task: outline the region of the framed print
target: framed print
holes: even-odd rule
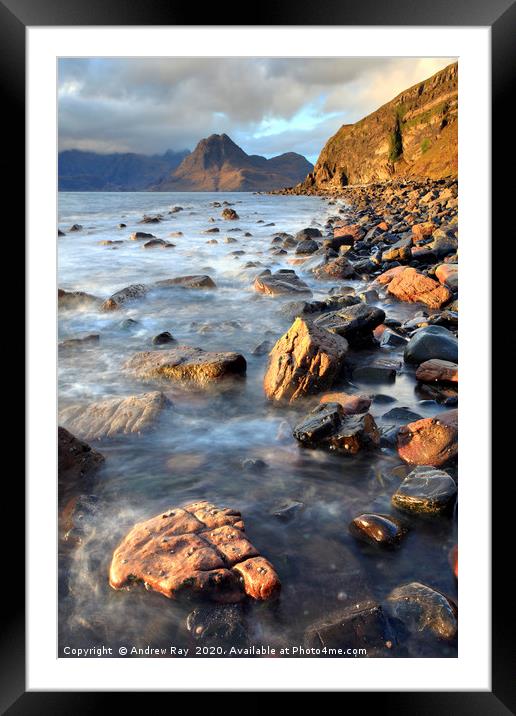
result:
[[[4,71],[12,146],[26,145],[25,214],[18,186],[11,203],[26,220],[27,332],[27,456],[26,509],[26,613],[17,593],[2,640],[4,711],[14,714],[92,710],[107,692],[344,691],[384,701],[403,713],[442,707],[461,714],[509,713],[513,703],[506,613],[490,572],[508,520],[494,519],[490,438],[491,216],[501,216],[507,204],[507,184],[490,191],[504,134],[490,129],[502,123],[514,65],[514,5],[413,8],[402,2],[384,7],[260,9],[256,24],[222,23],[217,16],[204,26],[160,3],[138,6],[3,2]],[[8,550],[12,573],[19,571],[21,543]]]

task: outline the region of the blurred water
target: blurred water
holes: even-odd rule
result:
[[[266,403],[261,386],[268,356],[254,356],[251,350],[264,339],[275,341],[292,323],[281,307],[293,298],[269,298],[252,291],[253,276],[264,268],[292,268],[287,256],[270,256],[270,241],[276,232],[294,233],[308,225],[323,227],[328,215],[339,209],[318,198],[214,193],[60,193],[59,198],[59,228],[65,231],[75,222],[84,229],[58,239],[59,286],[68,290],[82,290],[103,298],[132,283],[148,283],[185,274],[208,273],[218,285],[215,291],[168,289],[154,291],[120,311],[103,314],[95,310],[59,311],[59,339],[99,332],[100,342],[62,353],[59,360],[59,406],[83,405],[106,396],[135,394],[160,387],[173,399],[173,408],[164,415],[156,432],[97,445],[107,458],[94,487],[94,498],[85,502],[76,519],[81,541],[62,548],[60,587],[60,645],[164,645],[189,641],[184,625],[187,608],[145,591],[115,592],[108,586],[107,575],[113,547],[136,520],[149,517],[167,507],[202,498],[242,510],[250,539],[276,567],[284,586],[279,604],[249,605],[245,611],[250,633],[258,643],[301,644],[304,627],[337,608],[367,597],[381,599],[394,587],[406,581],[423,581],[453,596],[457,590],[447,558],[455,539],[456,525],[450,518],[416,525],[397,552],[379,553],[357,543],[348,533],[347,523],[357,514],[369,511],[391,512],[390,497],[401,480],[398,455],[388,448],[348,458],[300,448],[291,436],[291,427],[306,411],[306,406],[279,408]],[[179,342],[211,350],[235,350],[244,354],[248,363],[247,378],[227,386],[199,389],[166,383],[143,384],[122,373],[121,366],[135,351],[152,349],[152,336],[169,330]],[[404,368],[393,385],[346,387],[391,395],[393,402],[371,406],[376,418],[395,406],[406,406],[425,417],[439,411],[435,405],[421,404],[414,390],[413,370]],[[410,643],[397,652],[401,656],[456,656],[456,647],[428,639]],[[137,229],[173,242],[176,248],[147,250],[128,236]],[[279,522],[272,512],[293,499],[305,505],[290,523]],[[389,316],[403,319],[415,314],[417,307],[394,301],[380,304]],[[211,201],[229,201],[240,216],[238,221],[223,221]],[[332,283],[320,283],[294,266],[319,299],[325,296]],[[243,471],[242,460],[259,457],[268,464],[263,471]],[[138,224],[143,215],[166,214],[160,224]],[[121,244],[102,246],[103,240],[124,240]],[[128,317],[138,322],[131,328],[122,327]],[[262,262],[259,267],[245,269],[247,261]],[[396,352],[379,350],[374,355],[397,356]],[[213,226],[221,228],[218,234],[202,233]],[[184,206],[182,211],[167,215],[173,206]],[[223,243],[225,235],[237,239],[237,243]],[[359,282],[345,281],[359,289]],[[181,230],[182,237],[168,236]]]

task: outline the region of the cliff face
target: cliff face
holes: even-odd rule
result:
[[[457,175],[458,66],[455,62],[426,80],[406,90],[371,114],[352,125],[343,125],[334,136],[329,139],[322,151],[313,171],[298,188],[303,191],[336,189],[348,184],[363,184],[390,179],[394,177],[429,177],[435,179]]]
[[[304,157],[295,153],[288,153],[269,159],[256,155],[248,155],[225,134],[220,135],[216,134],[200,141],[194,151],[184,159],[178,168],[153,188],[160,191],[266,191],[296,184],[301,181],[314,168]]]

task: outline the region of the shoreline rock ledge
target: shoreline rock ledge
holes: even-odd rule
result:
[[[224,603],[240,602],[248,596],[256,600],[270,600],[280,595],[281,583],[271,563],[261,555],[244,534],[245,528],[240,512],[227,508],[220,508],[205,500],[170,509],[134,526],[114,551],[109,574],[109,584],[115,589],[127,589],[137,583],[143,583],[147,589],[160,593],[170,599],[197,596]]]

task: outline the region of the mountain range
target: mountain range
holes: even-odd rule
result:
[[[163,155],[150,156],[132,153],[102,154],[77,150],[67,150],[59,153],[59,191],[267,191],[297,184],[303,180],[314,166],[302,156],[293,152],[286,153],[269,159],[258,155],[248,155],[225,134],[214,134],[199,142],[192,154],[188,151],[176,152],[170,150]]]

